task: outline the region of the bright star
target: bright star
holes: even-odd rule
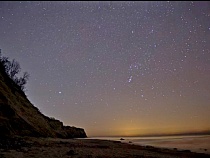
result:
[[[130,83],[132,81],[132,77],[131,75],[128,81]]]

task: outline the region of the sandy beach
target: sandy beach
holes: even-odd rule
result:
[[[151,146],[143,146],[125,143],[121,143],[120,141],[100,140],[94,139],[62,139],[44,138],[18,137],[10,139],[2,138],[0,140],[0,158],[26,158],[30,157],[37,158],[68,158],[72,157],[77,158],[108,158],[117,157],[121,158],[130,157],[146,157],[155,158],[153,157],[162,158],[181,158],[179,157],[186,158],[205,158],[210,157],[210,155],[199,153],[194,153],[188,150],[179,151],[175,149],[156,148]]]

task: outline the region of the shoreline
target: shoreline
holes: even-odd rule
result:
[[[164,136],[158,137],[160,136],[146,137],[95,137],[85,138],[88,139],[96,139],[94,138],[101,140],[114,140],[119,141],[123,143],[125,143],[143,146],[151,146],[159,148],[164,148],[173,150],[175,148],[178,150],[189,150],[192,152],[201,153],[210,154],[210,143],[209,145],[210,139],[210,135],[192,135],[188,136],[184,135],[185,136]]]
[[[197,157],[201,158],[205,158],[210,157],[210,154],[196,153],[186,150],[180,151],[174,148],[174,149],[159,148],[147,145],[148,146],[134,145],[136,144],[123,143],[119,141],[104,140],[92,139],[71,139],[49,138],[45,138],[23,137],[16,137],[18,138],[13,138],[6,140],[1,139],[0,144],[0,157],[3,158],[17,158],[15,157],[22,158],[28,157],[41,158],[45,158],[50,157],[55,158],[62,157],[66,158],[73,157],[77,158],[81,157],[88,158],[102,158],[107,157],[105,158],[120,157],[153,157],[162,158],[166,157],[171,158],[186,157],[197,158]]]

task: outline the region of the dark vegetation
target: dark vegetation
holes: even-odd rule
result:
[[[14,83],[19,89],[23,90],[25,89],[25,85],[27,82],[29,78],[29,74],[26,72],[24,72],[22,77],[17,77],[17,76],[21,70],[20,64],[16,61],[13,59],[11,62],[8,57],[3,57],[1,53],[1,48],[0,50],[0,71],[5,72],[7,75]]]

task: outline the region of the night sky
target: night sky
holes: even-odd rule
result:
[[[0,2],[0,46],[3,55],[20,62],[22,72],[26,71],[31,75],[25,89],[28,98],[43,114],[63,121],[65,125],[80,127],[84,128],[88,136],[99,136],[122,135],[127,136],[158,133],[170,133],[196,131],[210,130],[210,2],[163,2]]]

